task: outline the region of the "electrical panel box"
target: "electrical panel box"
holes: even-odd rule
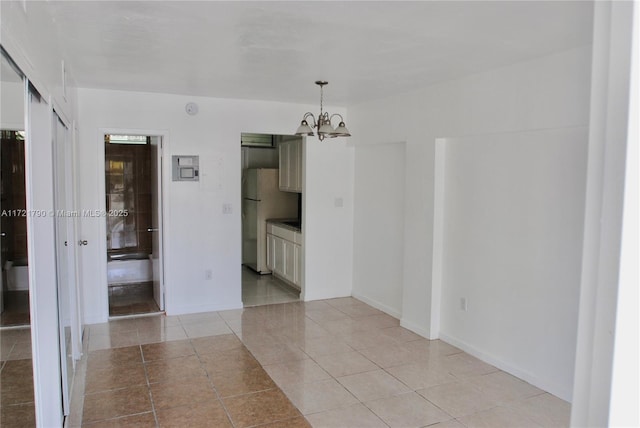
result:
[[[199,181],[199,156],[173,155],[172,158],[172,177],[173,181]]]

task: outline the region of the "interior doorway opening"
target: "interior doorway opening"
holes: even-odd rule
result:
[[[301,150],[302,138],[293,136],[264,134],[242,133],[241,137],[242,165],[242,299],[244,307],[299,301],[302,284],[301,274],[302,258],[302,209]]]
[[[125,316],[159,313],[164,312],[164,296],[162,248],[162,153],[161,148],[162,140],[161,136],[105,134],[104,140],[105,152],[105,195],[106,227],[107,279],[110,317]]]

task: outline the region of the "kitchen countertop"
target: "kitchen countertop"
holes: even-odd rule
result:
[[[297,222],[297,219],[267,219],[266,222],[284,228],[298,232],[301,232],[301,227],[295,227],[297,226],[291,224],[287,224],[287,223],[292,222]]]

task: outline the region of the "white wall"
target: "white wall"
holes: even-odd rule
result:
[[[350,124],[356,146],[394,141],[406,141],[406,194],[404,212],[405,223],[401,322],[405,326],[426,336],[430,336],[431,318],[432,297],[433,221],[435,138],[548,129],[557,129],[585,127],[588,123],[590,64],[590,47],[583,47],[475,75],[369,103],[349,107]],[[354,253],[367,252],[366,241],[354,241]],[[380,256],[369,260],[371,267],[385,264],[390,257]],[[493,353],[493,343],[478,343],[478,350],[488,354]],[[380,225],[373,222],[357,226],[374,233]],[[384,284],[373,282],[363,294],[382,288]],[[562,368],[570,373],[574,367],[568,361]],[[567,266],[566,277],[572,277],[574,266]],[[517,365],[516,361],[504,361],[504,365]],[[577,290],[578,283],[564,285]],[[579,175],[580,171],[568,168],[568,172]],[[447,308],[443,307],[442,317],[446,317]],[[586,141],[583,148],[586,154]]]
[[[305,287],[303,291],[303,300],[312,300],[350,296],[352,291],[353,259],[353,176],[354,150],[345,139],[327,139],[321,142],[315,137],[306,137],[304,147],[305,168],[303,176],[304,185],[303,204],[304,263],[303,274]],[[341,113],[334,108],[327,108],[331,112]]]
[[[69,123],[73,120],[75,112],[75,94],[73,72],[67,64],[67,83],[66,94],[63,90],[62,64],[64,57],[57,41],[55,26],[49,10],[50,6],[47,2],[0,1],[1,39],[2,45],[40,93],[47,100],[52,99],[54,106],[61,117]]]
[[[171,182],[168,173],[164,176],[166,309],[168,314],[188,313],[241,307],[241,209],[241,155],[240,132],[292,134],[300,115],[314,106],[269,102],[191,97],[176,95],[81,89],[79,93],[80,109],[79,166],[81,209],[104,209],[104,149],[101,137],[105,130],[135,130],[165,134],[164,163],[165,171],[169,171],[170,155],[184,154],[200,156],[201,182]],[[352,240],[343,241],[340,237],[350,230],[352,206],[352,150],[338,139],[322,142],[310,137],[306,144],[306,190],[305,237],[307,272],[304,298],[309,299],[350,294]],[[88,323],[107,320],[106,250],[104,243],[104,219],[83,218],[81,237],[89,241],[89,246],[83,248],[83,262],[85,313]],[[188,116],[183,107],[190,101],[198,102],[200,108],[197,116]],[[334,207],[334,200],[326,195],[343,195],[345,207],[340,209]],[[222,206],[227,203],[232,204],[233,214],[223,214]],[[204,274],[206,269],[213,270],[213,280],[206,281]],[[337,263],[336,269],[327,269]]]
[[[404,244],[405,169],[405,143],[362,145],[356,146],[355,180],[355,203],[353,240],[367,250],[354,252],[353,296],[396,317],[400,318],[402,309],[402,295]],[[372,264],[370,260],[379,260],[381,264]],[[370,227],[371,223],[376,225],[373,231]]]
[[[442,287],[440,337],[472,353],[530,382],[567,400],[571,397],[577,326],[586,168],[586,128],[534,131],[450,139],[446,144]],[[465,298],[468,310],[462,310],[460,300]]]
[[[637,186],[637,181],[626,184],[625,179],[633,179],[634,170],[637,175],[637,151],[635,159],[627,159],[634,154],[627,146],[638,146],[632,125],[637,126],[637,111],[630,103],[637,99],[637,67],[632,74],[632,52],[637,55],[637,27],[634,41],[634,8],[639,5],[629,2],[596,2],[594,13],[594,41],[591,88],[588,164],[579,323],[575,367],[574,399],[572,409],[572,426],[637,426],[638,416],[638,326],[637,322],[638,302],[619,300],[637,297],[637,256],[624,233],[631,233],[638,220],[627,217],[633,213],[633,199],[625,192]],[[629,256],[634,257],[635,281],[629,267]],[[637,233],[631,240],[637,242]],[[629,401],[635,399],[629,408]]]
[[[7,130],[25,130],[24,119],[24,103],[24,96],[25,87],[23,82],[14,82],[4,81],[0,83],[0,129]]]

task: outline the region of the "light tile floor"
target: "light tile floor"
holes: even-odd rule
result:
[[[272,275],[261,275],[244,266],[242,268],[242,299],[244,307],[283,303],[299,301],[300,292],[289,286],[282,281]]]
[[[173,317],[163,316],[115,321],[105,324],[88,326],[87,357],[82,360],[76,379],[70,426],[223,426],[246,427],[254,426],[375,427],[560,427],[569,425],[570,404],[438,340],[430,341],[400,327],[397,320],[353,298],[308,302],[298,302],[254,307],[238,310]]]

